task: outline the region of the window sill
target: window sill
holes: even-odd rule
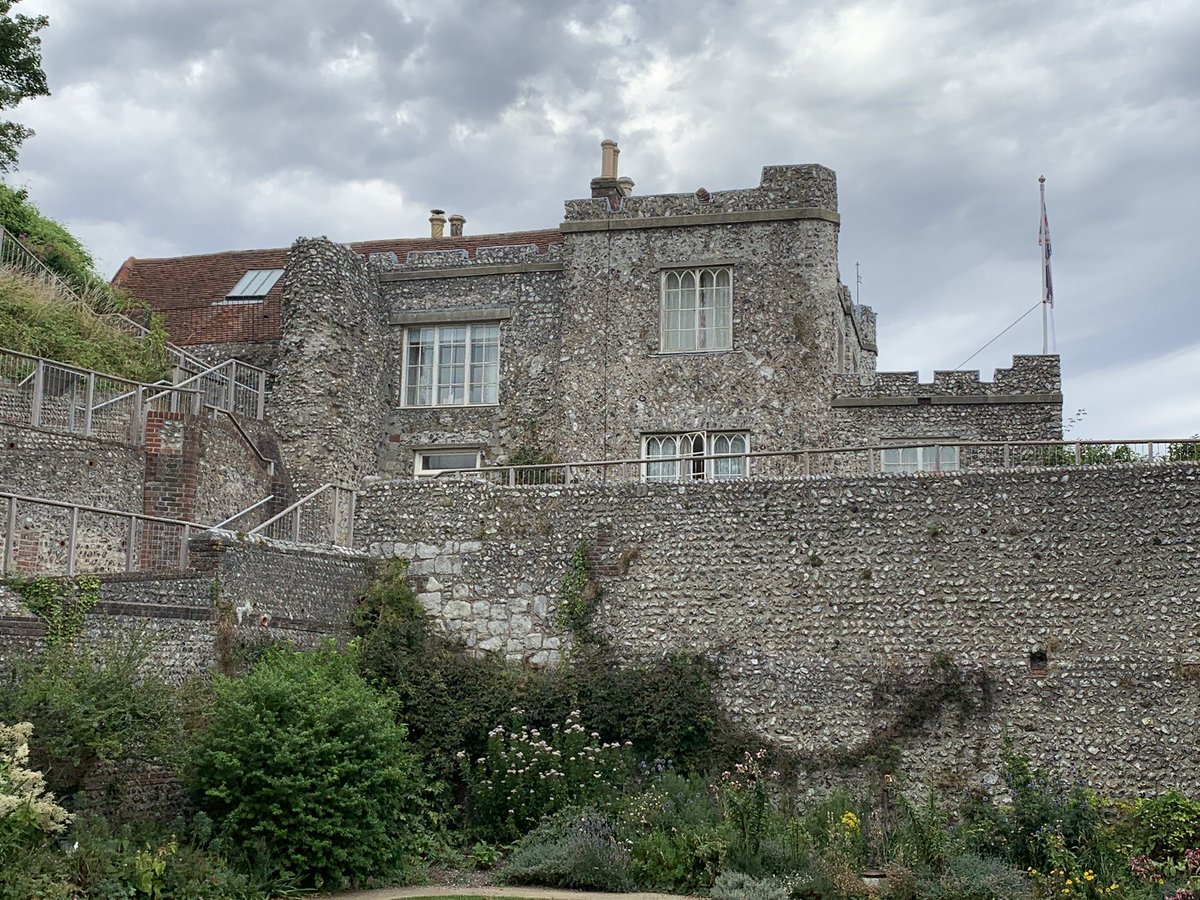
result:
[[[696,350],[668,351],[654,351],[650,354],[651,358],[664,357],[699,356],[712,356],[740,352],[735,348],[731,348]]]
[[[435,410],[439,411],[450,410],[485,409],[492,408],[496,408],[502,405],[498,402],[493,403],[465,404],[425,405],[416,405],[400,404],[400,409],[410,411]]]

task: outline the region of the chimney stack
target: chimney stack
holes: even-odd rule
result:
[[[591,197],[596,198],[606,198],[609,202],[610,208],[615,210],[620,208],[621,200],[632,193],[634,182],[628,177],[618,177],[618,165],[619,149],[617,143],[609,138],[601,141],[602,163],[600,176],[591,180]]]
[[[459,214],[453,214],[449,216],[450,230],[450,237],[459,237],[463,236],[465,221],[465,217]]]
[[[438,209],[432,209],[429,220],[431,228],[431,238],[436,239],[444,238],[444,228],[447,221],[444,210]]]

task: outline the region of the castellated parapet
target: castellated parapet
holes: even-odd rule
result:
[[[761,211],[812,209],[836,216],[838,207],[836,174],[820,164],[767,166],[763,168],[760,184],[757,188],[738,189],[686,194],[663,194],[622,197],[619,208],[614,210],[607,201],[599,198],[566,201],[565,221],[569,223],[600,219],[620,220],[659,217],[715,215]]]
[[[1061,439],[1062,399],[1058,356],[1015,356],[1012,368],[996,369],[992,381],[982,381],[978,371],[936,371],[932,382],[921,383],[917,372],[885,372],[868,379],[850,375],[838,375],[833,382],[834,395],[831,403],[839,445],[860,441],[871,445],[920,438],[937,438],[944,442],[1048,440]]]

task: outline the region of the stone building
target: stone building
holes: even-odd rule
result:
[[[617,145],[603,142],[601,175],[591,181],[589,198],[567,201],[562,223],[547,230],[474,236],[466,234],[464,217],[433,210],[430,237],[338,245],[323,239],[299,239],[292,248],[126,261],[114,281],[164,312],[173,339],[218,359],[232,354],[273,370],[275,389],[269,411],[290,467],[301,482],[357,483],[365,476],[401,477],[522,460],[592,461],[643,458],[642,477],[656,480],[733,478],[767,462],[737,454],[852,445],[879,446],[877,464],[885,470],[972,466],[966,441],[1061,438],[1061,397],[1057,356],[1020,357],[988,383],[975,372],[940,372],[926,385],[913,373],[876,373],[876,318],[871,308],[856,305],[839,278],[837,188],[834,172],[819,165],[767,166],[757,188],[634,196],[632,180],[617,175]],[[887,450],[885,445],[928,440],[942,449]]]

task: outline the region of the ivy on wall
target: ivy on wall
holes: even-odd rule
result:
[[[82,632],[86,615],[95,607],[99,600],[100,581],[93,576],[66,578],[38,576],[26,579],[17,577],[8,579],[5,584],[17,593],[25,607],[44,622],[47,628],[46,643],[49,649],[67,648],[71,646]]]

